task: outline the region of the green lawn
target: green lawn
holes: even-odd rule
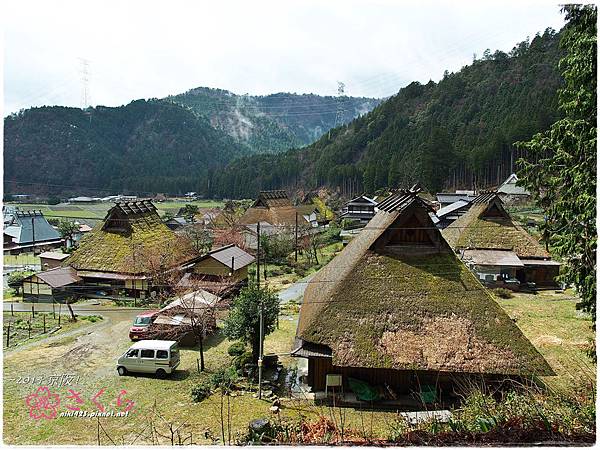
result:
[[[553,291],[548,291],[535,294],[516,293],[511,299],[498,299],[498,302],[515,321],[518,326],[546,359],[558,376],[552,377],[545,377],[544,381],[552,388],[563,390],[568,390],[573,387],[590,386],[596,386],[596,366],[585,352],[594,336],[591,326],[591,321],[590,317],[576,310],[577,298],[568,293],[558,294]]]

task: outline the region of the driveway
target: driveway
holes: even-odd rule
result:
[[[307,285],[309,281],[313,278],[316,273],[314,273],[298,281],[287,288],[283,290],[278,293],[280,304],[285,304],[295,299],[299,299],[299,303],[302,303],[302,298]]]

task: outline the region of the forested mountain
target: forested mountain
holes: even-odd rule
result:
[[[213,172],[237,156],[244,155],[248,150],[225,134],[211,127],[206,120],[186,109],[168,102],[139,100],[120,107],[98,107],[85,110],[63,107],[44,107],[28,109],[4,119],[4,175],[5,191],[12,192],[65,193],[94,193],[95,188],[110,193],[123,191],[138,192],[184,192],[188,190],[207,191]]]
[[[261,189],[289,188],[306,190],[323,186],[336,189],[344,195],[408,186],[419,180],[430,192],[449,187],[480,188],[498,184],[510,173],[517,156],[513,144],[547,128],[560,117],[556,92],[561,83],[557,60],[562,56],[558,46],[559,34],[550,29],[543,34],[519,44],[510,53],[486,51],[483,57],[456,73],[447,73],[439,83],[412,83],[368,113],[351,120],[377,102],[372,100],[287,94],[278,94],[262,97],[237,96],[226,91],[201,88],[163,100],[137,101],[117,108],[99,107],[85,110],[61,107],[32,108],[5,118],[4,150],[5,188],[7,192],[50,192],[50,185],[55,185],[52,193],[91,192],[85,188],[99,188],[106,192],[128,191],[141,194],[155,192],[180,193],[192,190],[207,196],[236,198],[253,196]],[[311,142],[322,131],[321,137],[310,146],[274,154],[253,154],[258,151],[280,151],[293,143],[299,146]],[[327,132],[334,123],[338,108],[345,111],[347,124]]]
[[[548,28],[544,34],[518,44],[510,53],[486,51],[483,57],[454,74],[447,73],[439,83],[430,82],[424,85],[415,81],[367,114],[324,135],[311,146],[277,155],[257,155],[236,160],[220,172],[210,194],[229,197],[252,196],[260,189],[288,188],[303,189],[330,186],[347,195],[363,192],[371,193],[381,188],[406,187],[419,180],[431,192],[450,187],[477,188],[494,186],[510,174],[514,160],[519,156],[514,149],[513,142],[530,138],[534,133],[544,130],[559,117],[556,92],[561,83],[558,62],[562,55],[558,45],[560,34]]]
[[[357,117],[370,111],[382,101],[378,99],[344,96],[340,97],[322,96],[311,94],[302,94],[280,93],[264,96],[237,95],[225,90],[200,87],[166,99],[175,103],[189,107],[196,113],[210,121],[214,128],[224,131],[238,142],[249,147],[253,153],[274,153],[311,144],[336,125],[346,124]]]

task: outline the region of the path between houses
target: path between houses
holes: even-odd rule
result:
[[[302,303],[302,297],[307,286],[309,281],[315,276],[317,272],[316,272],[296,282],[284,290],[280,291],[278,294],[279,299],[281,304],[285,304],[293,300],[300,298],[299,303]]]

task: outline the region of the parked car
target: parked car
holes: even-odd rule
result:
[[[120,376],[123,376],[130,372],[147,373],[154,373],[160,378],[164,378],[167,374],[171,374],[178,366],[180,362],[179,349],[176,341],[156,340],[141,340],[130,347],[117,361],[117,371]]]
[[[147,334],[149,327],[152,323],[158,314],[159,310],[150,310],[142,313],[136,316],[132,325],[129,332],[129,338],[133,341],[147,338]]]

